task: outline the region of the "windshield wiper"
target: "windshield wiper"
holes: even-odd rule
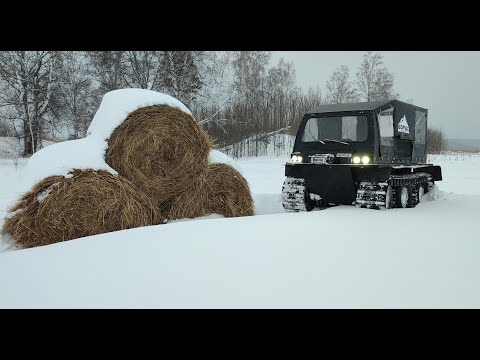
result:
[[[329,141],[339,143],[346,145],[350,145],[348,143],[336,140],[328,139],[322,139],[325,141]]]

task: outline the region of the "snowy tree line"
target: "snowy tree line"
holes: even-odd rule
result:
[[[42,148],[42,139],[48,138],[67,139],[80,138],[84,136],[104,93],[120,88],[131,87],[149,89],[167,93],[181,100],[192,110],[199,122],[220,147],[230,146],[230,152],[232,156],[259,155],[271,134],[296,133],[302,114],[320,104],[391,99],[399,96],[394,90],[394,77],[385,66],[381,54],[366,52],[352,80],[348,66],[341,66],[333,72],[326,84],[326,92],[320,88],[304,90],[297,86],[293,64],[282,59],[276,64],[271,64],[271,53],[266,51],[207,52],[203,51],[113,51],[81,52],[46,51],[0,51],[0,136],[16,136],[23,139],[25,157]],[[253,144],[247,148],[234,145],[246,140]]]
[[[209,57],[204,52],[154,51],[111,51],[89,52],[37,51],[0,51],[0,130],[5,134],[22,138],[24,143],[24,155],[31,155],[42,147],[41,140],[49,136],[57,137],[67,132],[70,138],[79,138],[84,136],[104,93],[119,88],[131,87],[151,89],[165,92],[179,98],[188,104],[194,99],[202,84],[199,73],[203,61]]]

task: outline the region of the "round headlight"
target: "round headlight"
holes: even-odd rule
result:
[[[293,155],[291,159],[293,163],[294,162],[297,162],[297,156],[295,155]]]
[[[359,164],[361,160],[359,156],[354,156],[352,160],[354,164]]]
[[[368,164],[370,162],[370,158],[368,156],[364,156],[363,158],[362,156],[362,163],[364,164]]]
[[[297,156],[297,162],[301,162],[299,163],[303,162],[303,160],[302,156]]]

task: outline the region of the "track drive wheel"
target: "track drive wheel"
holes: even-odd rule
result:
[[[309,193],[307,188],[305,186],[305,208],[308,212],[313,210],[316,206],[316,202],[310,198],[310,193]]]
[[[298,178],[293,178],[287,177],[283,185],[282,192],[282,204],[284,208],[287,212],[291,212],[310,211],[314,209],[316,205],[316,202],[310,198],[310,195],[306,187],[304,179]]]
[[[427,189],[428,185],[425,183],[420,183],[419,186],[417,194],[417,203],[421,203],[422,201],[422,196],[429,191]]]
[[[396,188],[396,203],[397,207],[402,208],[409,208],[414,206],[413,201],[412,190],[411,185],[401,185]]]
[[[393,189],[392,185],[388,185],[385,195],[385,209],[390,209],[394,207],[394,198]]]

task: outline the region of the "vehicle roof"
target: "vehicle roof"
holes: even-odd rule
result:
[[[353,103],[329,104],[317,106],[317,107],[307,112],[307,114],[314,114],[336,112],[361,111],[365,111],[374,110],[383,107],[391,102],[394,107],[396,102],[416,108],[426,110],[417,106],[399,101],[400,100],[386,100],[382,101],[359,102]]]

